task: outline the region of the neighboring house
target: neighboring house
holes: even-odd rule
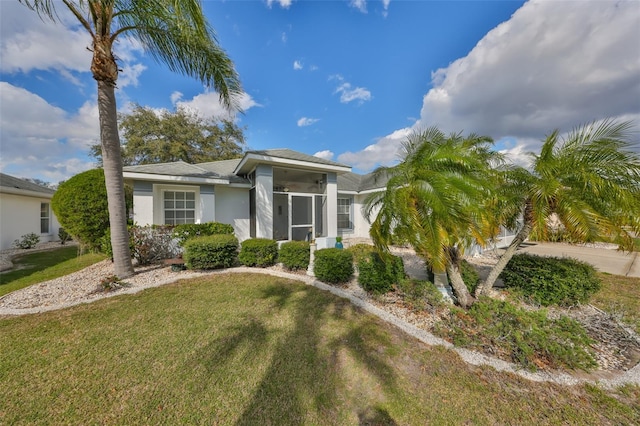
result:
[[[24,234],[34,233],[39,236],[41,242],[54,241],[58,239],[58,231],[60,226],[51,209],[51,199],[55,191],[51,189],[8,175],[0,173],[0,249],[11,249],[14,241],[20,239]]]
[[[286,149],[270,149],[259,151],[249,151],[240,159],[194,164],[179,162],[124,167],[124,180],[133,186],[134,195],[133,218],[137,225],[197,223],[213,221],[231,224],[240,242],[249,238],[267,238],[282,241],[315,239],[319,248],[332,247],[336,237],[351,238],[368,238],[370,226],[361,210],[369,193],[384,190],[387,182],[371,174],[363,175],[352,173],[350,166]]]

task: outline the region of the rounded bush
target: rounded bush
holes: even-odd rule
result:
[[[226,234],[218,234],[209,236],[190,238],[184,245],[184,251],[183,258],[187,267],[191,269],[215,269],[229,267],[235,265],[237,259],[238,241],[235,236]]]
[[[292,241],[281,244],[278,256],[278,261],[282,263],[284,267],[290,270],[299,270],[307,269],[310,261],[310,246],[309,242],[303,241]]]
[[[315,252],[314,267],[314,274],[319,280],[328,283],[343,283],[349,281],[353,273],[353,257],[350,251],[334,248],[328,248],[319,250]]]
[[[359,270],[358,282],[362,288],[369,292],[379,294],[383,294],[391,290],[394,284],[398,284],[405,278],[404,267],[401,257],[389,255],[385,258],[381,257],[377,252],[373,252],[358,262],[358,272]]]
[[[238,258],[241,264],[248,266],[252,266],[265,267],[274,265],[278,256],[278,246],[276,241],[271,239],[257,238],[249,239],[242,242],[240,252]]]
[[[601,288],[601,282],[592,266],[583,262],[568,258],[544,257],[526,254],[514,255],[500,276],[503,280],[506,287],[516,289],[526,297],[543,306],[555,305],[566,306],[571,306],[588,301],[591,296]]]
[[[59,185],[51,200],[51,206],[61,226],[83,246],[91,250],[98,250],[100,246],[100,241],[109,227],[109,215],[104,173],[103,169],[93,169],[76,175]]]

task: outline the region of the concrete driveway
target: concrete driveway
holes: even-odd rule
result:
[[[564,257],[570,257],[591,264],[600,271],[612,274],[633,277],[640,277],[640,259],[637,252],[627,253],[613,249],[584,247],[580,246],[558,243],[536,243],[526,243],[519,248],[518,252],[524,252],[543,256]]]

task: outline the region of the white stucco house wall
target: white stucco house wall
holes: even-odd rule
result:
[[[51,189],[8,175],[0,173],[0,249],[11,249],[14,241],[21,238],[24,234],[34,233],[39,236],[41,242],[58,241],[58,231],[60,226],[51,208],[51,199],[55,191]]]
[[[134,187],[133,218],[137,225],[171,225],[215,221],[232,225],[240,242],[249,238],[267,238],[279,241],[304,240],[315,240],[319,248],[333,247],[337,235],[347,239],[369,238],[370,224],[363,215],[365,200],[372,193],[385,190],[387,180],[372,174],[361,175],[352,172],[350,166],[287,149],[271,149],[258,151],[248,151],[239,159],[193,164],[181,161],[177,162],[124,167],[124,180]],[[510,235],[505,230],[497,241],[499,247],[511,241]]]
[[[352,173],[350,166],[286,149],[271,149],[259,151],[249,151],[240,159],[194,164],[179,162],[124,167],[124,178],[134,189],[133,221],[139,225],[161,224],[200,223],[214,221],[231,224],[240,241],[253,237],[274,239],[280,241],[315,239],[319,248],[332,246],[337,236],[348,238],[369,238],[369,224],[362,215],[364,200],[369,193],[382,190],[387,182],[377,181],[372,176]]]

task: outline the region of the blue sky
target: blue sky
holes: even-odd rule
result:
[[[524,163],[527,151],[536,151],[542,138],[556,128],[566,132],[583,123],[610,117],[640,122],[640,2],[636,1],[469,1],[279,1],[204,1],[204,10],[222,45],[237,66],[245,92],[241,100],[246,112],[233,118],[246,129],[247,149],[288,148],[352,165],[355,172],[368,172],[378,165],[396,162],[398,147],[411,131],[435,125],[448,132],[474,132],[494,137],[497,149],[509,154],[514,162]],[[37,15],[14,1],[0,1],[0,170],[14,176],[36,178],[55,183],[94,166],[87,149],[98,140],[96,86],[89,72],[89,39],[59,3],[61,23],[42,22]],[[156,109],[185,107],[205,117],[225,115],[215,94],[195,80],[172,73],[163,65],[154,63],[135,41],[123,39],[116,48],[122,70],[117,91],[120,112],[128,112],[133,102]]]

